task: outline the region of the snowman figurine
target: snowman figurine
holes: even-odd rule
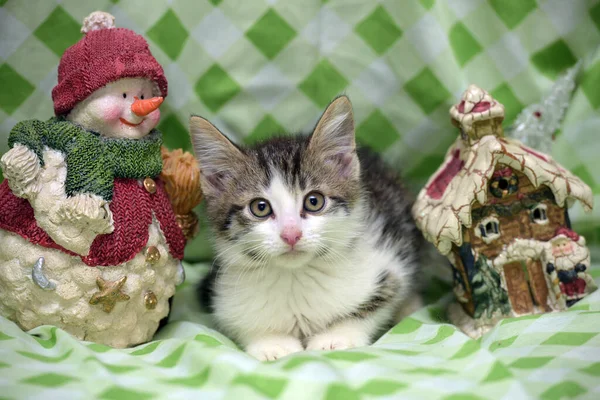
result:
[[[0,314],[28,330],[40,325],[56,325],[80,339],[118,347],[126,347],[150,340],[169,310],[169,301],[184,278],[181,262],[186,239],[178,225],[160,175],[162,167],[161,149],[162,135],[156,128],[160,117],[159,107],[167,94],[167,81],[162,68],[152,55],[144,38],[127,29],[114,27],[114,16],[96,11],[84,20],[83,39],[65,51],[58,69],[58,83],[51,92],[56,116],[47,121],[31,120],[18,123],[9,135],[9,151],[1,158],[0,165],[6,179],[0,186]]]

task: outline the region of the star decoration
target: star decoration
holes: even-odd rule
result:
[[[105,280],[101,277],[97,277],[96,282],[100,291],[94,293],[89,302],[91,305],[102,304],[103,312],[110,313],[116,305],[116,302],[130,300],[129,296],[121,292],[121,289],[127,280],[127,276],[124,276],[116,281],[109,281]]]

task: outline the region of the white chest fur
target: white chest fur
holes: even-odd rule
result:
[[[361,244],[342,261],[335,263],[313,263],[308,267],[296,269],[280,269],[264,268],[242,272],[233,268],[223,270],[217,282],[217,295],[214,302],[215,316],[220,324],[238,340],[243,343],[249,338],[263,335],[271,331],[303,338],[324,330],[329,324],[354,312],[359,305],[367,301],[373,293],[379,277],[387,272],[401,278],[402,268],[392,251],[375,249],[371,242]]]

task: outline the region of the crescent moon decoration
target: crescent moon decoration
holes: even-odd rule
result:
[[[44,274],[42,270],[44,263],[44,257],[40,257],[37,261],[33,267],[32,272],[32,278],[35,283],[41,288],[45,290],[56,290],[56,284],[48,279]]]
[[[181,261],[179,261],[178,266],[176,278],[176,284],[177,286],[182,284],[185,280],[186,276],[185,275],[185,271]]]

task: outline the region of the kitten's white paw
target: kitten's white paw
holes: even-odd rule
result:
[[[306,350],[341,350],[366,346],[369,344],[368,338],[364,335],[357,332],[348,332],[344,333],[338,332],[325,332],[327,333],[318,334],[309,339]]]
[[[299,339],[291,336],[271,336],[256,340],[250,343],[246,348],[247,353],[258,359],[260,361],[271,361],[276,360],[292,353],[303,351],[304,349]]]

